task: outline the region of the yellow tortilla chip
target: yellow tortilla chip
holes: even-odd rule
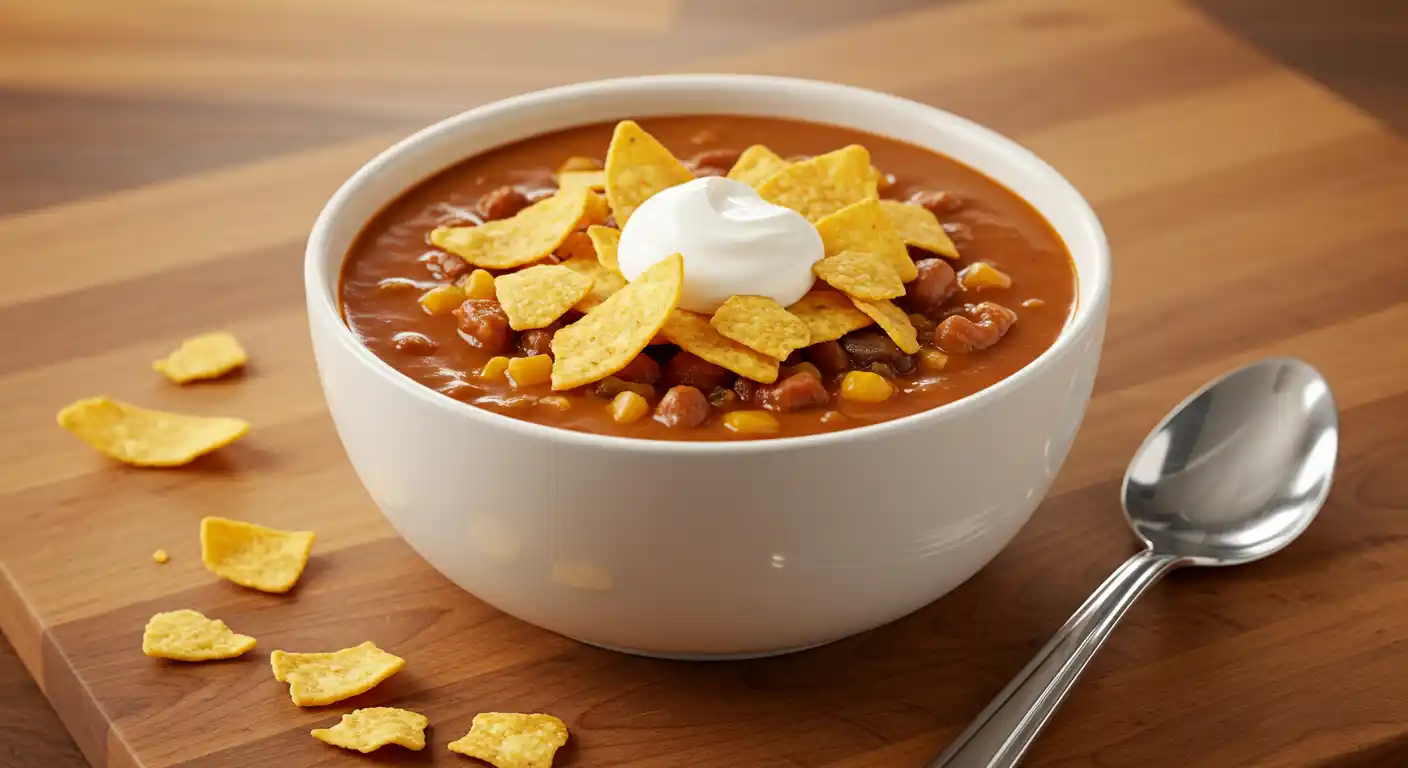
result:
[[[874,320],[906,355],[918,353],[920,346],[917,339],[917,332],[906,313],[888,300],[871,301],[852,297],[852,301],[858,309]]]
[[[113,459],[137,466],[154,467],[170,467],[184,465],[205,454],[232,443],[247,434],[250,426],[246,420],[234,418],[194,416],[146,409],[104,397],[94,397],[77,401],[62,409],[57,416],[58,424],[71,432],[84,442]]]
[[[766,384],[774,383],[778,377],[779,363],[778,359],[754,350],[726,337],[716,330],[704,316],[682,310],[674,310],[659,332],[670,342],[697,356],[747,378]]]
[[[313,729],[310,734],[317,739],[331,745],[368,754],[388,744],[395,744],[414,751],[422,750],[425,746],[425,729],[430,722],[425,716],[402,709],[390,707],[375,707],[355,710],[342,716],[340,722],[330,728]]]
[[[597,381],[624,368],[645,348],[678,303],[683,277],[683,260],[679,254],[675,254],[650,267],[635,280],[609,297],[578,321],[555,332],[551,345],[555,358],[552,370],[552,388],[556,390],[570,389]]]
[[[903,242],[895,231],[879,202],[875,200],[863,200],[837,211],[816,222],[816,227],[822,238],[825,256],[831,256],[848,250],[874,253],[889,262],[904,283],[917,279],[918,271]]]
[[[244,366],[248,359],[245,351],[231,333],[213,332],[186,339],[177,349],[165,358],[153,362],[153,368],[179,385],[194,381],[217,378]]]
[[[861,201],[878,197],[875,181],[870,175],[869,155],[866,149],[858,145],[851,145],[842,149],[788,165],[765,178],[757,187],[759,195],[770,202],[796,211],[814,223],[847,206]]]
[[[619,274],[602,265],[595,257],[575,256],[563,262],[561,266],[568,268],[592,280],[591,291],[573,307],[579,311],[585,313],[593,309],[626,285],[627,281]]]
[[[632,120],[624,120],[616,125],[605,161],[606,197],[618,227],[624,227],[633,211],[649,198],[664,189],[693,180],[694,175],[657,140]]]
[[[817,290],[809,293],[786,309],[807,324],[810,334],[810,343],[815,344],[838,339],[851,331],[871,325],[873,321],[869,316],[859,310],[845,295],[829,290]]]
[[[592,289],[592,279],[574,270],[561,265],[538,265],[495,278],[496,294],[513,330],[519,331],[543,328],[554,322],[585,297]]]
[[[550,768],[557,750],[567,742],[569,734],[564,722],[554,716],[543,714],[490,713],[479,713],[474,717],[471,729],[466,735],[448,745],[450,751],[481,760],[497,768]]]
[[[241,586],[272,593],[286,593],[296,584],[308,561],[315,534],[310,531],[282,531],[250,523],[211,516],[202,518],[200,532],[202,561],[209,571]]]
[[[872,252],[847,250],[826,257],[812,266],[814,274],[828,284],[851,296],[866,299],[889,299],[904,295],[905,291],[902,281],[888,260]]]
[[[593,226],[588,228],[586,232],[594,247],[597,259],[603,266],[612,271],[619,274],[620,270],[617,258],[621,230],[602,226]]]
[[[403,659],[378,648],[373,642],[367,641],[357,646],[328,653],[293,653],[277,650],[271,652],[270,663],[276,680],[289,684],[291,699],[296,706],[324,706],[367,692],[405,666]]]
[[[541,260],[554,252],[587,214],[590,191],[585,188],[563,191],[530,205],[511,217],[489,222],[479,226],[437,227],[427,236],[431,244],[457,256],[473,266],[501,270],[522,266]]]
[[[787,166],[788,162],[764,145],[752,145],[743,151],[726,177],[756,187],[764,180],[776,172]]]
[[[600,192],[605,190],[605,170],[578,170],[560,172],[557,176],[558,191],[564,191],[582,188]]]
[[[150,657],[192,662],[234,658],[256,647],[256,638],[232,632],[222,621],[211,619],[196,611],[185,609],[155,614],[146,624],[142,639],[142,652]]]
[[[811,341],[807,324],[790,313],[773,299],[759,296],[732,296],[723,303],[710,320],[710,325],[722,335],[756,351],[779,360],[785,359],[796,349],[807,346]]]
[[[905,244],[923,249],[951,259],[959,259],[959,252],[935,215],[923,206],[892,200],[881,200],[880,205],[894,230]]]

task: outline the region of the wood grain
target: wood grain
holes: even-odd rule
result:
[[[406,671],[348,705],[396,704],[427,713],[433,724],[426,753],[379,755],[377,763],[467,765],[444,749],[481,709],[553,711],[575,734],[559,766],[921,766],[967,722],[1132,547],[1116,501],[1120,472],[1148,428],[1189,390],[1234,364],[1278,353],[1306,358],[1328,375],[1343,412],[1342,458],[1331,502],[1303,540],[1269,561],[1233,571],[1176,574],[1128,616],[1026,764],[1039,767],[1380,768],[1408,765],[1408,514],[1408,261],[1408,143],[1392,128],[1406,95],[1401,78],[1371,77],[1360,108],[1286,63],[1305,65],[1338,89],[1345,64],[1304,41],[1310,25],[1272,3],[1238,4],[1231,33],[1208,16],[1232,5],[1221,0],[780,3],[656,0],[379,3],[369,0],[213,4],[194,0],[0,2],[0,176],[0,234],[0,324],[9,339],[0,363],[0,628],[94,766],[342,765],[356,759],[307,737],[347,708],[295,710],[266,668],[269,649],[327,649],[371,639],[409,659]],[[357,484],[326,416],[305,336],[300,280],[301,243],[322,201],[359,164],[408,130],[451,112],[525,89],[593,77],[664,70],[753,71],[834,79],[900,93],[963,113],[1016,137],[1065,172],[1095,204],[1114,244],[1116,281],[1104,361],[1087,419],[1054,490],[1016,541],[988,568],[945,598],[888,627],[814,651],[769,661],[700,666],[635,659],[584,647],[499,614],[441,579],[396,538]],[[256,424],[250,439],[181,471],[138,471],[109,464],[53,426],[52,413],[68,400],[101,392],[167,409],[242,415]],[[215,579],[199,565],[196,522],[206,513],[318,530],[319,544],[302,586],[284,598],[251,593]],[[198,667],[152,663],[138,652],[140,628],[153,611],[197,607],[260,639],[252,658]],[[0,652],[0,765],[69,766],[75,756]],[[249,372],[234,380],[178,390],[150,372],[148,362],[194,331],[233,330],[254,356]],[[1357,20],[1344,28],[1393,47],[1391,4],[1376,4],[1377,34]],[[165,567],[148,559],[157,546],[173,555]]]

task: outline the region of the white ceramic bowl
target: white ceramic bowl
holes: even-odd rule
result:
[[[391,524],[435,569],[488,603],[533,624],[594,644],[656,656],[713,657],[771,654],[832,641],[892,621],[946,594],[987,564],[1028,519],[1061,467],[1084,413],[1095,377],[1107,313],[1110,266],[1106,239],[1088,203],[1057,172],[1015,142],[939,109],[884,94],[827,83],[753,76],[678,75],[591,82],[518,96],[464,112],[413,135],[375,158],[345,183],[321,212],[307,246],[305,277],[312,340],[329,408],[352,465]],[[512,419],[453,400],[398,373],[362,346],[339,318],[335,288],[345,252],[367,220],[406,189],[462,159],[521,138],[576,125],[629,117],[705,113],[773,116],[842,125],[928,147],[984,171],[1035,205],[1055,227],[1074,256],[1079,279],[1078,310],[1053,347],[1018,373],[961,402],[889,422],[829,434],[749,442],[664,442],[578,433]]]

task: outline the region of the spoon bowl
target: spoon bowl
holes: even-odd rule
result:
[[[929,768],[1011,768],[1019,762],[1110,633],[1137,598],[1165,574],[1182,565],[1227,566],[1259,560],[1287,546],[1311,524],[1329,493],[1338,448],[1338,413],[1327,382],[1312,366],[1294,359],[1276,358],[1257,362],[1212,381],[1177,406],[1145,439],[1124,475],[1122,503],[1127,520],[1145,548],[1121,565],[1085,602],[1039,653]]]

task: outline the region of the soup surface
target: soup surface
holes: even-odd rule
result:
[[[762,144],[792,164],[852,145],[864,146],[872,166],[872,188],[881,200],[903,201],[934,215],[956,251],[943,255],[909,243],[905,249],[918,273],[890,303],[905,314],[918,349],[906,352],[904,334],[846,309],[864,325],[833,339],[815,340],[774,360],[721,337],[714,340],[771,365],[776,377],[740,375],[658,335],[623,368],[588,383],[554,389],[546,378],[548,366],[563,369],[561,329],[626,301],[613,296],[598,307],[583,302],[543,327],[513,330],[500,303],[508,295],[503,278],[519,269],[487,268],[467,249],[468,259],[430,244],[434,230],[443,233],[520,219],[519,213],[557,193],[558,169],[588,171],[603,166],[616,126],[604,122],[533,137],[465,160],[408,191],[369,222],[347,255],[339,288],[345,323],[373,353],[406,376],[447,396],[509,416],[571,430],[649,439],[728,440],[794,436],[859,427],[931,409],[973,394],[1017,372],[1051,346],[1074,311],[1077,278],[1066,247],[1038,211],[1007,188],[951,158],[905,143],[840,127],[787,120],[734,116],[681,116],[640,120],[640,126],[672,152],[695,177],[721,176],[733,169],[743,149]],[[553,265],[577,256],[615,267],[616,255],[601,256],[584,229],[616,228],[622,202],[609,183],[562,243],[533,264]],[[845,304],[852,299],[834,288],[838,278],[817,279],[812,293]],[[766,199],[769,182],[753,182]]]

